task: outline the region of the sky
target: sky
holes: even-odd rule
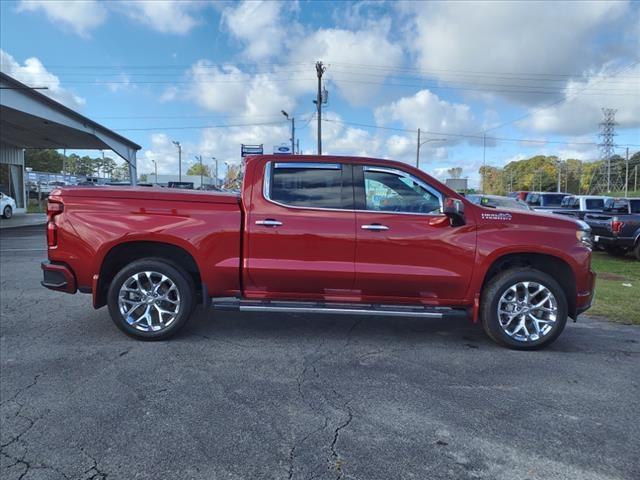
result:
[[[484,163],[499,167],[513,160],[541,154],[586,160],[598,159],[598,133],[603,107],[617,109],[617,153],[640,150],[640,3],[624,1],[554,2],[328,2],[301,1],[291,2],[250,1],[232,2],[184,1],[23,1],[0,1],[0,64],[2,71],[31,86],[49,87],[42,92],[140,144],[138,173],[153,173],[155,159],[159,173],[177,173],[177,150],[172,141],[179,141],[183,149],[183,172],[200,155],[213,167],[213,156],[219,160],[219,175],[224,175],[224,162],[239,163],[241,144],[263,144],[267,154],[277,145],[290,142],[290,124],[280,111],[284,110],[295,119],[302,152],[316,153],[317,121],[314,102],[317,87],[316,60],[325,63],[323,83],[329,94],[322,121],[323,153],[388,158],[416,164],[417,129],[421,128],[420,168],[443,180],[449,167],[462,167],[472,186],[479,184],[478,168]]]

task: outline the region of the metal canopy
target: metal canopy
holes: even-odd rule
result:
[[[22,148],[87,149],[111,149],[128,163],[132,185],[136,183],[137,175],[136,152],[141,149],[139,145],[80,114],[5,74],[0,71],[0,141]]]

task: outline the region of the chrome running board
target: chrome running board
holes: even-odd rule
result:
[[[268,312],[291,313],[326,314],[343,315],[359,315],[399,317],[417,317],[439,319],[452,317],[461,318],[467,318],[467,312],[465,308],[459,308],[397,305],[379,304],[365,304],[330,302],[275,301],[260,301],[223,297],[211,299],[211,307],[217,310],[226,310],[246,312]]]

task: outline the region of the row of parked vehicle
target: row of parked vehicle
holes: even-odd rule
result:
[[[519,210],[523,209],[574,217],[585,222],[591,228],[593,247],[603,250],[614,256],[624,256],[631,253],[640,261],[640,198],[636,197],[617,198],[606,196],[582,195],[574,195],[570,193],[517,191],[510,193],[507,197],[491,195],[466,195],[470,200],[477,204],[492,208]]]

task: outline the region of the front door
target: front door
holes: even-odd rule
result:
[[[250,298],[280,298],[284,299],[313,298],[321,300],[337,300],[351,293],[354,279],[355,235],[355,213],[353,209],[352,169],[350,165],[326,162],[288,162],[279,161],[266,163],[262,193],[253,191],[252,204],[245,223],[247,231],[245,290],[246,296]]]
[[[365,300],[372,301],[422,303],[426,304],[459,300],[464,297],[471,278],[475,258],[476,234],[474,225],[453,227],[446,216],[442,214],[443,195],[425,182],[404,171],[393,168],[370,166],[359,166],[354,168],[354,179],[357,211],[356,216],[356,274],[354,290]]]

